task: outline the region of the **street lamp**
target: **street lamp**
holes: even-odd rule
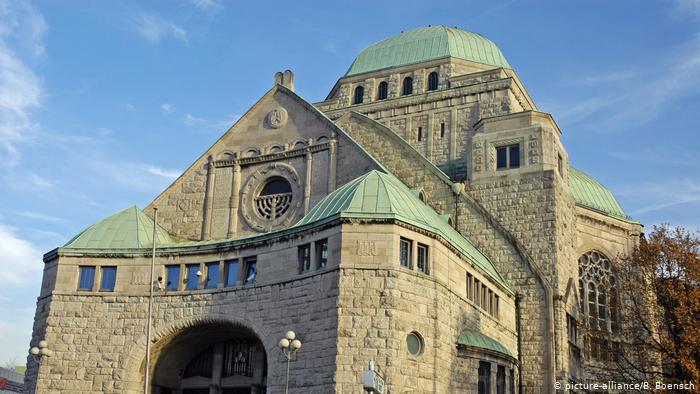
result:
[[[296,339],[296,334],[292,331],[288,331],[285,336],[279,341],[278,346],[280,348],[282,355],[286,358],[287,362],[286,386],[285,391],[286,394],[288,393],[289,379],[290,363],[297,351],[301,348],[302,344],[300,340]]]
[[[29,352],[32,357],[37,364],[37,368],[35,384],[35,390],[37,390],[39,383],[40,368],[46,358],[53,356],[53,351],[48,348],[48,344],[46,340],[42,339],[38,344],[38,348],[37,346],[32,347]]]

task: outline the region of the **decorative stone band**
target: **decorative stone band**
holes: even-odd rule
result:
[[[294,157],[305,156],[309,150],[313,153],[329,150],[331,145],[330,141],[324,141],[324,142],[308,146],[308,147],[299,148],[277,153],[274,153],[251,157],[239,158],[236,160],[219,160],[211,162],[215,168],[225,167],[231,167],[237,164],[242,166],[267,162]]]

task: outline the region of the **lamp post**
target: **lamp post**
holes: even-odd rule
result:
[[[46,358],[53,356],[53,351],[48,348],[48,344],[46,340],[42,339],[38,344],[38,348],[36,345],[30,349],[30,353],[32,357],[37,363],[37,371],[35,387],[35,392],[38,387],[39,381],[39,374],[41,366]]]
[[[287,362],[286,385],[285,394],[288,394],[289,380],[290,363],[296,352],[301,348],[302,344],[300,340],[296,339],[296,334],[292,331],[288,331],[285,336],[279,341],[278,346],[280,348],[282,355],[286,358]]]

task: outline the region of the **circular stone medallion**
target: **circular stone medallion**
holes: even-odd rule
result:
[[[272,128],[279,128],[283,126],[286,122],[288,117],[288,113],[284,108],[280,107],[276,107],[267,114],[267,121],[268,125]]]

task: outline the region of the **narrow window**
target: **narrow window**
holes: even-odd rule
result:
[[[249,257],[244,260],[244,264],[246,268],[246,271],[244,284],[250,284],[255,283],[257,275],[257,262],[256,257]]]
[[[403,81],[403,85],[402,94],[405,95],[409,95],[413,93],[413,79],[410,77],[406,77]]]
[[[315,245],[316,245],[316,252],[317,268],[321,269],[327,267],[328,257],[328,239],[322,239],[324,240],[317,241]]]
[[[199,281],[199,277],[197,274],[199,271],[199,264],[186,265],[187,271],[186,286],[186,290],[194,290],[198,289]]]
[[[379,85],[378,89],[377,98],[379,100],[383,100],[387,98],[388,96],[388,85],[386,81],[382,81]]]
[[[117,268],[116,266],[110,266],[106,267],[101,267],[102,279],[101,277],[100,291],[114,291],[116,282],[116,278]]]
[[[515,394],[515,374],[513,369],[510,369],[510,391],[509,389],[510,394]]]
[[[597,318],[596,309],[597,311],[596,302],[596,291],[594,283],[589,283],[588,290],[588,300],[589,320],[589,324],[592,329],[597,326]]]
[[[498,364],[497,368],[496,387],[497,394],[505,394],[505,367]]]
[[[412,241],[402,238],[400,240],[400,265],[404,267],[410,267],[411,257]]]
[[[482,298],[481,296],[482,302],[482,306],[481,304],[482,309],[483,309],[487,310],[488,306],[489,299],[488,298],[487,288],[486,286],[482,284]]]
[[[563,159],[561,155],[562,154],[558,154],[558,162],[557,160],[558,170],[559,174],[563,176]]]
[[[440,125],[440,137],[443,138],[444,138],[445,134],[445,124],[443,121]]]
[[[486,362],[480,361],[478,371],[478,394],[488,394],[491,392],[490,387],[490,378],[491,372],[490,363]]]
[[[311,258],[310,253],[311,249],[310,244],[306,244],[298,247],[298,258],[300,270],[301,273],[309,271],[311,267]]]
[[[239,274],[239,259],[234,259],[226,262],[225,266],[226,272],[226,284],[225,282],[226,287],[235,286],[237,285]]]
[[[176,291],[179,289],[180,277],[180,265],[167,265],[166,268],[166,289],[172,291]]]
[[[474,282],[474,295],[473,299],[476,305],[478,306],[482,305],[480,303],[480,281],[477,279],[475,279]]]
[[[354,94],[354,98],[353,103],[356,104],[361,104],[363,101],[364,92],[364,88],[361,86],[357,86],[355,89]]]
[[[431,72],[428,77],[428,91],[436,90],[438,87],[438,73],[436,72]]]
[[[95,276],[95,266],[79,266],[79,273],[80,271],[78,290],[85,291],[90,291],[93,289]]]
[[[494,297],[494,311],[493,316],[497,319],[498,319],[500,315],[499,312],[500,305],[499,304],[499,297],[500,296],[496,295]]]
[[[494,295],[492,291],[493,290],[488,290],[488,298],[489,302],[487,311],[488,311],[489,314],[494,315]]]
[[[601,289],[598,294],[598,322],[600,330],[608,330],[607,325],[607,315],[606,310],[607,304],[606,293]]]
[[[219,263],[218,262],[214,263],[206,263],[207,275],[206,288],[210,289],[218,287],[219,271]]]
[[[422,127],[418,127],[418,130],[417,139],[419,143],[422,139]]]
[[[417,246],[417,270],[423,273],[428,273],[428,246],[419,244]]]
[[[466,277],[466,291],[467,297],[468,299],[473,301],[474,297],[473,296],[473,288],[472,290],[473,282],[473,276],[467,272]]]
[[[519,144],[512,145],[496,147],[497,165],[497,169],[516,168],[520,167],[520,157]]]

